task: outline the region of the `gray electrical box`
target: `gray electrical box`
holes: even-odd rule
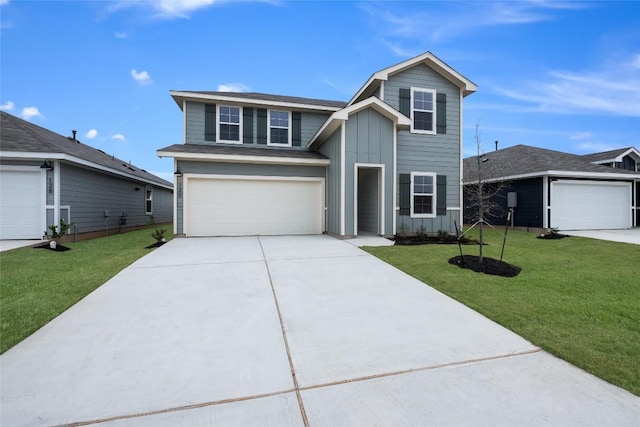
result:
[[[517,192],[508,192],[507,195],[507,207],[509,208],[513,208],[517,207]]]

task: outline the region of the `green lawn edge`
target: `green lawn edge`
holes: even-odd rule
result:
[[[73,243],[62,243],[71,250],[64,252],[56,252],[45,249],[21,248],[0,253],[0,354],[5,352],[45,325],[113,277],[135,261],[154,250],[144,248],[156,242],[150,235],[157,228],[152,226],[144,229]],[[170,226],[157,226],[167,230],[165,236],[168,241],[174,237]]]
[[[576,237],[557,240],[537,239],[535,234],[509,230],[504,261],[522,267],[522,272],[515,278],[505,278],[477,273],[448,264],[448,259],[460,254],[458,245],[439,245],[368,247],[363,249],[520,335],[537,346],[609,382],[640,396],[640,264],[640,245],[612,242]],[[490,230],[486,234],[485,255],[499,260],[503,236],[502,232]],[[464,255],[478,255],[478,246],[462,246]],[[469,237],[477,238],[477,232]]]

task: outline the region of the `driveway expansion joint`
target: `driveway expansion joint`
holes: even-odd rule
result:
[[[305,427],[309,427],[309,422],[306,413],[294,367],[283,320],[271,274],[269,266],[269,262],[266,257],[260,236],[258,236],[258,242],[264,258],[264,262],[267,272],[279,320],[283,339],[294,385],[296,396],[301,414],[302,419]]]
[[[300,391],[304,391],[333,386],[352,383],[408,374],[413,372],[417,372],[440,369],[449,367],[469,365],[508,358],[529,355],[544,351],[540,348],[535,348],[535,349],[495,356],[451,362],[442,364],[421,367],[389,372],[354,378],[307,386],[300,387]]]
[[[131,414],[114,416],[100,419],[92,420],[80,421],[54,426],[52,427],[78,427],[104,423],[109,422],[138,418],[176,412],[203,408],[212,406],[247,401],[290,393],[296,391],[293,389],[289,389],[275,392],[256,395],[225,399],[221,400],[181,406],[162,409],[157,410]]]

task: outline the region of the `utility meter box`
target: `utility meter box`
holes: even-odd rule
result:
[[[508,192],[507,195],[507,207],[509,208],[513,208],[517,207],[517,192]]]

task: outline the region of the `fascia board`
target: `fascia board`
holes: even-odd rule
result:
[[[256,156],[236,155],[211,154],[203,153],[188,153],[165,151],[158,151],[157,154],[160,157],[172,157],[178,160],[199,160],[213,162],[236,163],[259,164],[299,165],[320,166],[328,166],[330,163],[330,159],[305,159],[286,157]]]
[[[0,151],[0,158],[25,159],[23,160],[36,159],[41,159],[62,160],[71,163],[88,167],[137,181],[146,183],[168,189],[173,190],[173,186],[169,186],[124,172],[117,169],[111,168],[73,156],[68,154],[62,153],[26,152]]]
[[[560,171],[555,170],[550,170],[544,171],[529,173],[484,179],[481,181],[488,183],[517,180],[522,179],[539,177],[550,176],[565,178],[581,178],[604,179],[620,179],[627,180],[640,179],[640,173],[636,174],[605,173],[595,172]],[[477,180],[463,182],[463,185],[476,184]]]
[[[280,107],[285,108],[329,112],[341,110],[341,107],[322,106],[311,104],[277,101],[262,100],[238,97],[219,95],[196,93],[188,92],[172,91],[171,95],[182,109],[182,100],[201,102],[209,100],[212,101],[219,101],[245,105],[261,106],[266,108],[273,107]]]

